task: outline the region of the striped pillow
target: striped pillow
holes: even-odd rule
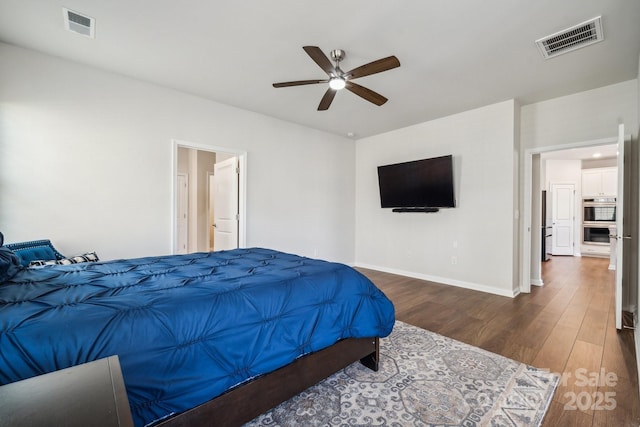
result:
[[[100,260],[95,252],[92,252],[81,255],[73,257],[56,260],[34,260],[29,263],[29,267],[34,267],[50,265],[67,265],[88,262],[96,262]]]

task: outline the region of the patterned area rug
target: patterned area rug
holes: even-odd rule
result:
[[[248,423],[247,427],[268,426],[513,426],[540,426],[558,382],[556,375],[416,327],[397,321],[392,334],[381,341],[381,360],[379,372],[374,372],[357,363],[351,365]]]

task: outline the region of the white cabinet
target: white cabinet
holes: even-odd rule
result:
[[[617,167],[610,167],[608,168],[602,168],[586,169],[582,171],[582,197],[601,196],[608,196],[617,197]]]
[[[610,245],[598,245],[585,243],[581,243],[581,256],[601,257],[605,258],[610,257]]]
[[[602,189],[603,195],[610,195],[617,196],[618,178],[617,168],[610,168],[602,171]]]

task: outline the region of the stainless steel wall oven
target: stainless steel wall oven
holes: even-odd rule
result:
[[[615,223],[616,219],[616,198],[588,198],[583,200],[583,222],[588,223],[598,223],[602,222],[611,223]]]
[[[610,226],[615,226],[616,216],[616,198],[584,198],[582,211],[583,215],[583,232],[582,239],[583,243],[608,245],[610,242]]]
[[[610,231],[609,226],[599,225],[583,225],[583,243],[594,244],[598,244],[609,245],[610,241]]]

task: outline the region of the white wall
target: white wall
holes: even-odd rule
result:
[[[95,249],[103,259],[171,253],[172,179],[172,139],[247,151],[247,245],[262,246],[345,262],[354,262],[354,179],[355,147],[351,140],[306,128],[136,80],[5,44],[0,44],[0,227],[8,242],[50,238],[63,253],[72,254]]]
[[[581,160],[546,159],[545,175],[544,178],[545,182],[544,187],[549,192],[551,183],[570,183],[575,185],[577,196],[580,196],[581,192],[582,162]]]
[[[637,80],[631,80],[625,82],[575,94],[532,104],[521,106],[521,145],[523,149],[555,146],[572,143],[589,141],[617,136],[618,123],[625,123],[626,129],[633,134],[638,128],[638,119]]]
[[[514,206],[516,198],[514,151],[515,102],[508,101],[360,140],[356,144],[356,265],[507,295],[514,294]],[[442,209],[437,213],[392,213],[390,209],[381,209],[377,179],[377,166],[387,164],[439,156],[448,154],[454,155],[454,176],[457,207],[452,209]],[[452,264],[452,257],[456,257],[456,265]]]
[[[531,233],[531,248],[530,267],[531,284],[539,286],[543,284],[541,267],[542,253],[542,215],[531,215],[531,230],[535,231]],[[542,192],[545,188],[544,178],[546,173],[546,162],[541,160],[541,156],[538,154],[532,157],[532,195],[531,208],[532,212],[541,212],[542,208]],[[550,248],[545,248],[545,252],[549,252]],[[536,232],[535,230],[540,230],[540,232]]]

